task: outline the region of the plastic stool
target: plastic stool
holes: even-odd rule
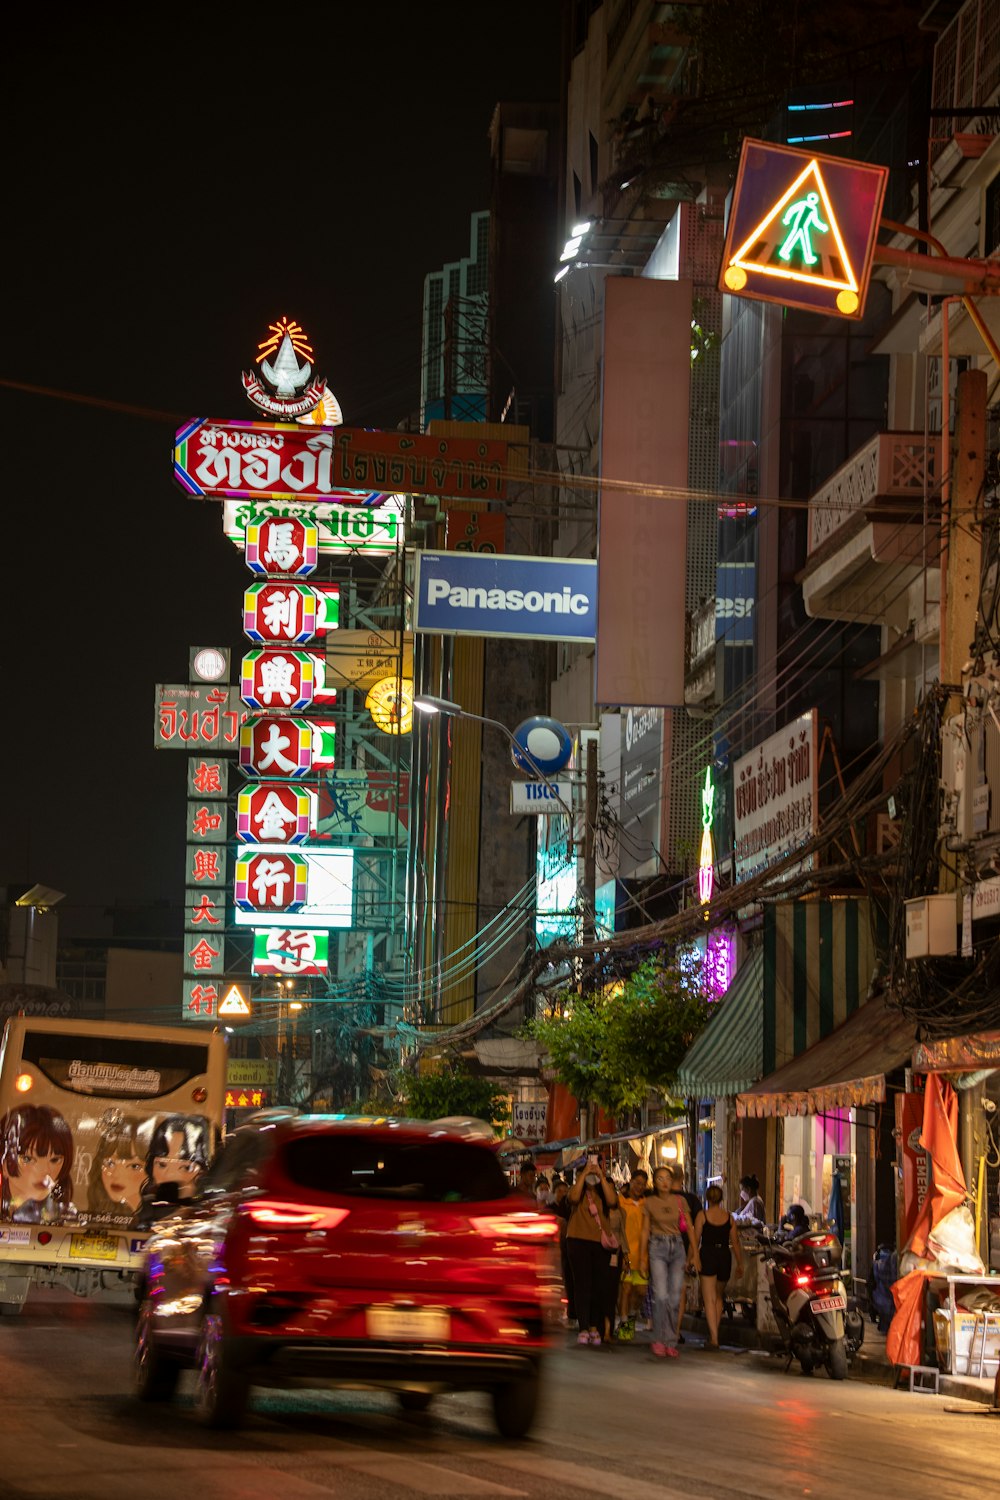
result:
[[[984,1364],[986,1355],[987,1331],[992,1328],[1000,1330],[1000,1311],[993,1310],[977,1309],[974,1313],[974,1320],[967,1367],[970,1376],[973,1372],[973,1363],[975,1355],[975,1345],[977,1333],[982,1333],[976,1374],[979,1379],[984,1377]]]
[[[910,1366],[909,1371],[909,1389],[910,1393],[939,1394],[939,1370],[935,1367]]]

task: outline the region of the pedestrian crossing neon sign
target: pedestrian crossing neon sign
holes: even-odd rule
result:
[[[863,315],[877,231],[888,175],[886,168],[748,139],[744,143],[731,209],[719,286],[726,292],[826,314],[858,319]]]

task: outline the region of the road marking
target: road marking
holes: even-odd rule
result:
[[[430,1495],[456,1495],[526,1497],[528,1492],[478,1479],[459,1471],[408,1458],[374,1458],[370,1460],[356,1458],[349,1467],[397,1486]]]
[[[606,1468],[585,1466],[570,1462],[538,1456],[491,1450],[489,1454],[490,1461],[499,1470],[512,1469],[529,1473],[538,1481],[554,1481],[565,1487],[574,1487],[588,1494],[599,1494],[610,1500],[690,1500],[690,1490],[670,1487],[660,1483],[648,1483],[640,1479],[617,1475]]]

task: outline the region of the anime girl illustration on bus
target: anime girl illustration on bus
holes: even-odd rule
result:
[[[146,1155],[146,1181],[142,1190],[145,1197],[155,1193],[164,1183],[177,1183],[180,1201],[193,1196],[196,1179],[209,1165],[211,1145],[208,1121],[204,1116],[175,1114],[163,1118],[153,1130]]]
[[[91,1217],[129,1221],[140,1207],[146,1172],[143,1147],[139,1139],[140,1121],[110,1110],[108,1117],[102,1123],[88,1178],[88,1209]]]
[[[72,1172],[74,1149],[72,1131],[63,1116],[46,1105],[22,1105],[6,1112],[0,1126],[0,1218],[17,1223],[57,1224],[77,1217],[77,1210],[72,1200]]]

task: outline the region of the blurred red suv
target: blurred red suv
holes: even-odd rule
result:
[[[197,1199],[159,1222],[147,1244],[136,1335],[136,1393],[144,1400],[170,1399],[183,1367],[196,1370],[196,1403],[203,1420],[215,1427],[238,1425],[252,1386],[364,1385],[396,1391],[404,1409],[422,1410],[437,1392],[462,1389],[490,1392],[496,1424],[504,1436],[524,1436],[536,1416],[547,1333],[561,1307],[557,1223],[511,1192],[494,1145],[475,1124],[284,1115],[275,1110],[238,1127],[200,1183]]]

